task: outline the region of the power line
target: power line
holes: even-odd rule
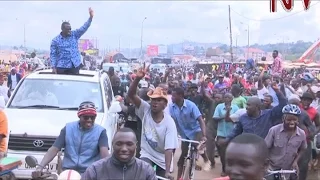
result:
[[[231,62],[233,62],[233,51],[232,46],[233,48],[232,43],[232,30],[231,21],[232,23],[231,18],[231,8],[229,4],[228,8],[229,16],[229,23],[230,37],[230,50],[231,58]]]
[[[253,19],[245,16],[239,13],[233,9],[231,8],[232,11],[239,16],[241,16],[241,17],[251,21],[274,21],[290,17],[305,11],[306,10],[303,10],[290,14],[286,16],[281,17],[273,19],[259,19],[261,20],[257,19]],[[318,2],[314,4],[312,5],[311,5],[309,9],[311,9],[311,7],[312,7],[320,3],[320,2]]]

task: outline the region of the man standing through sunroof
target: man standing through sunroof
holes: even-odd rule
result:
[[[66,21],[62,23],[61,28],[61,33],[52,40],[50,50],[50,55],[51,65],[54,73],[59,74],[78,74],[81,66],[81,56],[78,47],[78,41],[85,32],[87,31],[91,24],[94,15],[94,11],[89,7],[89,13],[90,17],[84,25],[78,29],[72,31],[70,23]]]

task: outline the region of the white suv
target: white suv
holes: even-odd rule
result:
[[[30,179],[33,169],[28,166],[24,160],[27,155],[35,156],[40,163],[44,155],[54,142],[60,131],[64,127],[66,123],[78,120],[77,113],[78,106],[84,101],[93,101],[97,107],[97,116],[95,123],[99,124],[106,128],[109,141],[109,147],[111,147],[111,141],[117,129],[119,115],[117,114],[121,109],[120,104],[114,100],[114,98],[111,84],[107,74],[99,71],[80,71],[80,75],[65,75],[53,74],[51,70],[40,70],[27,76],[20,81],[9,100],[6,106],[5,111],[8,117],[9,125],[8,151],[7,156],[21,159],[23,163],[18,169],[13,172],[18,179]],[[57,165],[57,157],[48,166],[49,171],[56,171]]]

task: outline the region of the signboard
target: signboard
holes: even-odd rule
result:
[[[155,58],[151,58],[151,64],[171,64],[172,63],[172,59],[170,58],[165,58],[157,57],[153,57]]]
[[[90,49],[94,49],[94,44],[92,40],[86,39],[79,39],[78,46],[80,52],[83,52]]]
[[[99,50],[97,49],[90,49],[82,51],[89,55],[91,55],[98,56],[99,54]]]
[[[169,53],[168,52],[167,46],[163,45],[159,45],[158,48],[158,54],[160,55]]]
[[[159,52],[158,54],[159,50],[158,52],[159,49],[157,48],[160,46],[156,45],[148,45],[147,48],[147,55],[150,57],[158,56]]]
[[[288,12],[289,12],[293,9],[294,5],[294,0],[280,0],[281,3],[284,10]],[[270,8],[271,12],[276,12],[277,10],[277,0],[270,0]],[[311,1],[312,0],[302,0],[302,3],[305,11],[307,11],[311,6],[310,7]]]

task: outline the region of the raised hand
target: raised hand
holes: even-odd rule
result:
[[[149,64],[146,68],[145,65],[142,69],[141,67],[136,74],[136,78],[141,79],[144,77],[149,70]]]
[[[90,18],[93,18],[94,14],[94,12],[90,6],[89,11]]]

